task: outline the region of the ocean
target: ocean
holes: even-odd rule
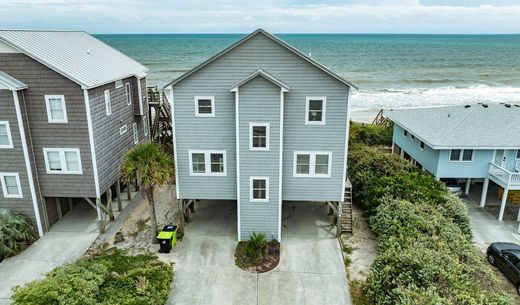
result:
[[[482,102],[520,102],[520,35],[403,35],[349,34],[280,34],[279,37],[315,59],[359,87],[358,91],[354,92],[351,107],[356,110],[425,106],[452,105]],[[95,36],[150,68],[148,84],[161,87],[168,82],[202,62],[244,36],[243,34],[146,34],[114,35],[97,35]]]

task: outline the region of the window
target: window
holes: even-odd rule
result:
[[[48,122],[51,123],[68,123],[65,101],[64,95],[45,95],[46,106],[47,110]]]
[[[4,198],[23,198],[20,181],[18,173],[0,173],[0,181],[2,188]]]
[[[411,135],[411,140],[414,141],[415,139],[415,137],[412,133]]]
[[[516,155],[516,159],[519,160],[520,160],[520,148],[518,151],[517,149]],[[1,138],[1,134],[0,136]]]
[[[147,135],[148,135],[149,130],[148,121],[148,117],[146,116],[144,117],[143,118],[143,127],[145,137]]]
[[[131,85],[130,83],[126,83],[125,86],[126,93],[127,105],[131,105],[132,103],[132,96]]]
[[[294,177],[331,177],[331,164],[332,152],[294,152]]]
[[[111,106],[111,102],[110,91],[105,89],[104,94],[106,109],[106,113],[107,115],[111,115],[112,111]]]
[[[195,150],[191,151],[190,149],[189,153],[190,171],[190,175],[195,176],[199,175],[204,176],[226,176],[226,151]]]
[[[471,162],[473,157],[473,150],[471,149],[467,149],[463,150],[459,149],[452,149],[450,152],[450,156],[449,161],[452,162]]]
[[[127,131],[127,125],[125,125],[119,128],[121,129],[119,130],[120,134],[121,135],[125,134]]]
[[[82,169],[79,149],[73,148],[43,148],[47,174],[82,174]]]
[[[214,97],[212,96],[195,96],[195,112],[197,117],[215,117]]]
[[[138,132],[137,123],[133,123],[132,128],[133,126],[133,134],[134,144],[137,144],[139,140],[138,139]]]
[[[325,124],[326,106],[326,97],[306,97],[306,110],[305,125],[321,125]]]
[[[119,80],[115,82],[115,87],[116,89],[119,88],[123,87],[123,80]]]
[[[420,149],[423,150],[424,150],[425,145],[423,141],[421,141],[420,144]]]
[[[403,136],[406,137],[408,136],[408,131],[407,130],[403,130]]]
[[[0,121],[0,148],[13,148],[13,144],[10,129],[9,122],[7,121]]]
[[[250,123],[249,128],[249,146],[250,150],[269,150],[269,123]]]
[[[250,177],[250,201],[253,202],[268,202],[269,200],[269,177]]]

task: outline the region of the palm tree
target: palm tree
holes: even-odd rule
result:
[[[151,224],[154,234],[153,239],[155,242],[155,237],[158,233],[154,198],[154,191],[156,187],[162,187],[174,180],[174,162],[172,156],[166,152],[157,144],[151,142],[147,142],[138,145],[127,153],[124,158],[121,168],[121,173],[123,178],[127,183],[136,180],[144,197],[148,200]]]
[[[0,209],[0,262],[4,258],[11,256],[21,251],[29,244],[35,240],[34,229],[27,219],[26,219],[21,215],[15,214],[6,209]]]

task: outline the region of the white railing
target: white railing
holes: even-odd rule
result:
[[[506,186],[520,187],[520,173],[514,173],[507,170],[493,163],[490,163],[490,167],[489,172],[490,175],[504,183]]]

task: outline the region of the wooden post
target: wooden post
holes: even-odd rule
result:
[[[112,199],[112,192],[111,187],[109,187],[106,193],[107,199],[107,205],[108,211],[111,213],[109,214],[110,218],[109,218],[112,222],[115,219],[113,214]]]
[[[336,237],[341,237],[341,226],[342,208],[343,202],[338,202],[338,209],[336,225]]]
[[[60,220],[62,220],[63,216],[61,208],[60,200],[57,196],[55,199],[57,211],[59,221]]]
[[[101,214],[101,207],[100,209],[101,204],[101,200],[100,198],[96,198],[96,208],[98,216],[98,225],[100,233],[100,234],[104,234],[105,232],[105,224]]]
[[[117,197],[118,211],[120,212],[122,211],[122,207],[121,190],[120,181],[118,180],[116,184],[116,193]]]
[[[501,222],[503,221],[504,211],[505,213],[505,208],[507,200],[509,190],[506,186],[506,188],[504,188],[504,192],[503,192],[501,204],[499,216],[498,220]]]
[[[489,178],[486,178],[484,181],[483,187],[480,204],[480,207],[484,208],[485,206],[486,201],[487,197],[488,188],[489,184]]]
[[[73,207],[73,201],[71,197],[68,198],[69,206],[69,211],[72,211]]]
[[[131,201],[132,197],[131,192],[131,184],[128,182],[126,182],[127,199],[129,201]]]
[[[42,207],[44,222],[45,227],[45,231],[48,231],[50,227],[48,216],[47,206],[45,198],[42,195],[41,197]]]

